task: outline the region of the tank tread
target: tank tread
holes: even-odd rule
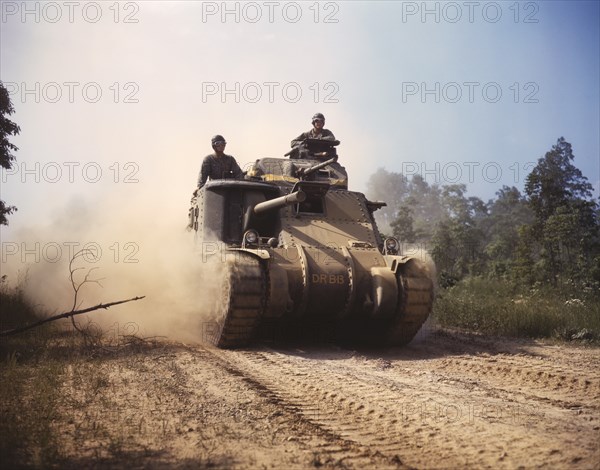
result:
[[[397,310],[397,319],[391,332],[390,343],[397,346],[406,345],[412,340],[427,319],[433,307],[434,293],[434,288],[433,281],[420,261],[416,259],[409,259],[401,268],[398,277],[399,288],[401,293]]]
[[[222,348],[235,348],[247,345],[253,337],[263,312],[266,287],[265,272],[259,260],[249,255],[240,253],[226,274],[223,289],[221,318],[218,322],[217,334],[211,339],[213,344]]]

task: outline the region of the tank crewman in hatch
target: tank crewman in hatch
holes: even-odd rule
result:
[[[224,152],[226,141],[222,135],[215,135],[211,140],[212,147],[214,152],[204,158],[198,178],[198,190],[205,185],[208,178],[212,180],[217,179],[226,179],[233,178],[238,179],[242,178],[244,174],[233,156],[227,155]]]
[[[334,141],[335,139],[334,135],[329,129],[324,129],[325,119],[324,115],[321,113],[317,113],[313,115],[312,120],[313,128],[310,130],[301,134],[301,135],[291,141],[291,147],[295,147],[301,144],[306,138],[313,139],[317,139]]]

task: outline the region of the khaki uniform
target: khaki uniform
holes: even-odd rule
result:
[[[303,142],[306,138],[313,139],[329,140],[334,141],[335,139],[334,134],[330,130],[326,129],[322,129],[321,134],[316,134],[314,128],[309,131],[303,133],[295,139],[291,141],[291,147],[295,147]]]
[[[212,180],[219,179],[240,179],[243,177],[243,173],[233,156],[223,154],[221,157],[214,154],[210,154],[204,158],[198,178],[198,189],[205,185],[208,178]]]

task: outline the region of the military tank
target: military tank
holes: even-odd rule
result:
[[[214,300],[210,322],[205,324],[204,339],[221,348],[236,348],[248,345],[266,331],[300,330],[307,325],[313,326],[312,331],[329,331],[335,339],[346,343],[385,346],[401,346],[411,341],[431,312],[434,294],[432,278],[422,259],[401,255],[398,239],[382,238],[372,214],[386,203],[370,201],[361,193],[348,190],[348,178],[345,170],[337,161],[336,147],[340,141],[308,140],[287,154],[291,158],[263,158],[256,161],[243,180],[226,179],[210,181],[196,193],[190,211],[190,224],[198,241],[218,242],[220,249],[218,253],[211,252],[225,268],[220,270],[221,295]],[[207,247],[207,243],[197,243],[198,247]]]

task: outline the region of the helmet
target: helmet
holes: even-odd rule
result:
[[[220,135],[216,135],[212,137],[211,142],[211,143],[213,147],[219,142],[227,143],[224,137]]]
[[[312,118],[311,123],[314,124],[314,121],[318,119],[323,121],[324,123],[325,119],[325,118],[323,114],[321,113],[317,113],[312,116]]]

